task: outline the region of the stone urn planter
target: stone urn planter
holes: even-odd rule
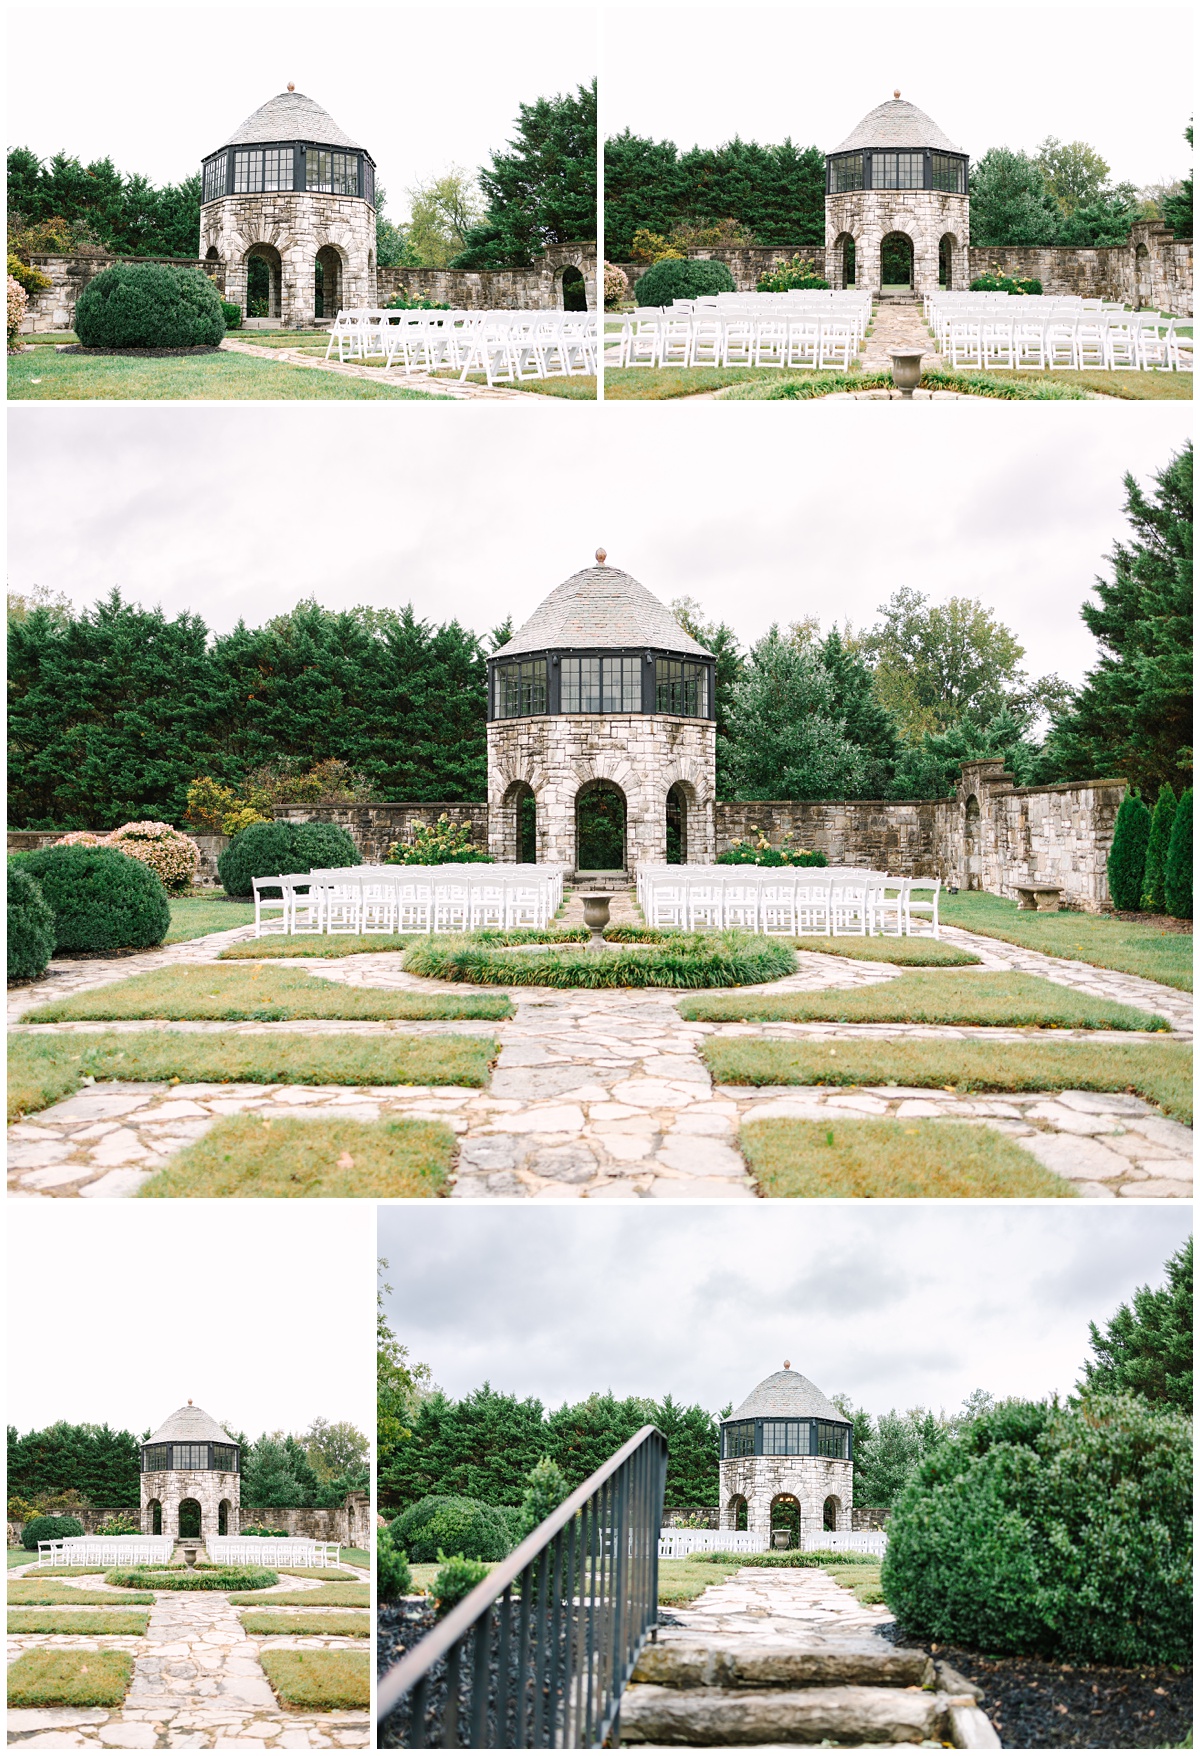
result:
[[[590,949],[602,949],[604,945],[603,930],[609,923],[610,895],[602,893],[591,893],[582,897],[585,924],[591,932]]]
[[[198,1547],[195,1543],[188,1543],[183,1545],[183,1553],[185,1565],[189,1570],[195,1570]]]
[[[893,383],[904,399],[911,399],[921,377],[921,364],[923,357],[923,350],[904,349],[891,352]]]

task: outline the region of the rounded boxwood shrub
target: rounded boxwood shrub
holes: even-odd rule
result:
[[[392,1521],[388,1533],[395,1549],[403,1550],[411,1562],[430,1563],[438,1561],[443,1553],[488,1562],[502,1560],[517,1542],[518,1509],[495,1507],[469,1497],[433,1495],[424,1497]]]
[[[127,262],[114,265],[93,277],[76,301],[74,327],[81,343],[88,348],[181,348],[217,345],[224,338],[226,327],[222,301],[213,280],[198,269],[153,262]]]
[[[22,1532],[22,1542],[25,1549],[35,1550],[39,1543],[85,1535],[81,1521],[71,1517],[53,1516],[41,1516],[27,1521]]]
[[[908,1480],[893,1511],[881,1578],[885,1600],[907,1633],[995,1654],[1013,1653],[1120,1666],[1184,1663],[1191,1646],[1191,1425],[1183,1416],[1133,1396],[1093,1397],[1075,1406],[1016,1402],[1002,1405],[938,1447]]]
[[[226,329],[236,329],[241,327],[243,319],[243,314],[239,305],[222,300],[222,310]]]
[[[1115,820],[1113,838],[1107,861],[1107,871],[1110,894],[1114,907],[1120,911],[1135,911],[1140,909],[1151,825],[1150,813],[1142,798],[1128,792],[1122,800]]]
[[[637,304],[642,307],[668,306],[675,300],[736,291],[736,282],[725,263],[706,259],[686,259],[666,258],[657,263],[636,282],[635,293]]]
[[[1192,825],[1193,815],[1193,790],[1188,788],[1180,799],[1172,824],[1168,847],[1164,884],[1164,896],[1167,912],[1177,919],[1191,919],[1193,914],[1193,879],[1192,875],[1193,857]]]
[[[55,925],[53,912],[43,896],[40,886],[23,865],[10,862],[8,867],[7,890],[7,972],[8,982],[34,980],[43,973],[53,953],[55,944]]]
[[[55,951],[102,951],[120,948],[143,948],[161,944],[170,924],[170,909],[165,888],[157,874],[142,862],[104,846],[71,846],[53,845],[28,855],[24,867],[39,885],[55,919]]]
[[[412,1576],[406,1552],[397,1545],[388,1528],[379,1533],[377,1541],[377,1586],[381,1602],[391,1602],[412,1592]]]
[[[318,868],[337,868],[362,864],[362,856],[349,834],[335,824],[294,822],[256,822],[237,833],[218,859],[218,874],[226,893],[234,898],[252,895],[252,878],[292,873],[303,873]]]

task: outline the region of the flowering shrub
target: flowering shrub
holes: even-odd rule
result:
[[[8,273],[29,295],[48,289],[52,283],[49,277],[36,267],[24,262],[10,251],[7,258]]]
[[[89,831],[73,831],[62,836],[56,845],[63,846],[71,845],[100,846],[105,838]]]
[[[685,256],[685,252],[673,246],[666,237],[652,232],[646,227],[636,229],[633,234],[631,244],[631,256],[634,261],[652,264],[665,259],[678,259]]]
[[[813,262],[796,254],[790,261],[777,260],[772,271],[765,274],[758,280],[757,287],[758,292],[782,292],[807,289],[825,290],[831,284],[819,274]]]
[[[195,779],[188,787],[185,819],[203,833],[233,836],[252,823],[273,820],[240,798],[233,790],[218,783],[206,776]]]
[[[621,268],[606,262],[604,266],[604,302],[606,306],[613,305],[622,301],[629,295],[629,279]]]
[[[183,890],[194,880],[199,861],[199,851],[194,841],[184,833],[163,822],[143,821],[128,823],[113,831],[106,839],[106,845],[141,862],[157,873],[168,892]]]
[[[141,1528],[139,1522],[134,1518],[117,1514],[98,1525],[95,1534],[99,1536],[141,1535]]]
[[[970,284],[970,291],[997,291],[1015,295],[1041,296],[1043,292],[1043,286],[1040,280],[1032,277],[1023,279],[1008,276],[996,265],[990,270],[972,280]]]
[[[790,845],[794,832],[785,832],[782,847],[774,848],[766,835],[755,826],[751,826],[751,833],[757,837],[756,842],[733,837],[729,848],[719,855],[717,864],[746,864],[771,867],[824,867],[828,865],[828,858],[823,852],[807,850]]]
[[[387,862],[402,865],[429,865],[491,862],[492,857],[486,852],[474,846],[471,840],[471,821],[451,822],[448,813],[442,813],[433,828],[420,822],[415,826],[414,839],[409,843],[392,843],[387,855]]]
[[[9,273],[7,285],[7,326],[8,348],[12,351],[28,309],[28,295],[25,288]]]

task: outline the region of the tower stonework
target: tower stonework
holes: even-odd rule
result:
[[[207,1537],[238,1534],[240,1505],[240,1446],[206,1412],[190,1403],[176,1410],[141,1446],[141,1524],[144,1535]]]
[[[772,1540],[772,1531],[792,1521],[792,1508],[803,1541],[823,1530],[850,1531],[853,1493],[852,1426],[811,1381],[785,1364],[785,1369],[764,1379],[722,1425],[720,1473],[720,1528],[730,1530],[742,1528]]]

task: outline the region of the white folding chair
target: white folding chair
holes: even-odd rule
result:
[[[289,929],[289,909],[283,881],[279,876],[271,877],[266,876],[252,878],[254,904],[255,938],[276,932],[288,933]],[[263,911],[266,907],[280,912],[276,915],[264,918]]]
[[[817,878],[797,876],[795,892],[795,930],[797,935],[830,934],[830,900],[831,882],[827,877]]]
[[[717,930],[723,926],[722,899],[723,886],[721,881],[687,880],[687,922],[689,930]]]
[[[833,935],[853,935],[866,936],[868,929],[868,888],[865,880],[833,879],[831,883],[830,896],[830,930]]]
[[[929,916],[932,936],[939,939],[938,907],[941,884],[941,879],[908,879],[905,900],[905,933],[912,934],[912,915]],[[915,891],[928,892],[928,901],[913,900]]]

